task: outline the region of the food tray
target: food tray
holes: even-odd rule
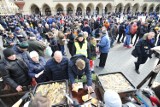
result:
[[[122,98],[122,95],[124,98],[125,95],[123,94],[128,94],[132,93],[136,91],[135,87],[126,77],[123,73],[119,72],[113,72],[115,73],[110,73],[100,74],[98,75],[96,83],[98,87],[102,97],[103,98],[104,93],[106,89],[110,89],[105,87],[107,86],[104,85],[107,85],[106,81],[104,81],[106,82],[102,81],[102,77],[105,76],[109,75],[107,76],[111,75],[110,76],[114,74],[116,74],[117,76],[117,74],[122,76],[125,80],[125,81],[129,86],[130,84],[130,88],[128,89],[120,90],[122,91],[115,90]],[[112,81],[116,81],[121,83],[118,84],[118,82],[117,85],[116,86],[118,87],[114,87],[116,88],[112,89],[113,91],[115,89],[119,87],[118,86],[121,86],[124,84],[122,84],[123,82],[119,80],[115,80],[115,78],[112,78]],[[114,82],[113,82],[115,85],[116,83]]]
[[[44,85],[55,83],[59,83],[60,84],[64,83],[65,85],[66,90],[65,91],[64,93],[68,94],[69,94],[68,81],[66,80],[59,80],[57,81],[53,81],[45,82],[37,84],[34,90],[34,95],[35,95],[38,87]],[[61,102],[56,104],[52,104],[51,107],[68,107],[68,100],[65,96],[65,94],[64,94],[64,98],[62,102],[61,100]],[[52,90],[51,90],[48,92],[52,92]],[[59,92],[58,90],[56,93]],[[44,89],[43,91],[45,91]],[[56,87],[56,89],[57,89],[57,88]],[[53,89],[53,91],[54,91],[54,90]],[[43,92],[42,91],[42,93],[43,93]]]
[[[75,101],[82,106],[83,104],[91,102],[91,100],[89,100],[85,102],[82,100],[82,96],[88,94],[88,90],[84,88],[83,89],[79,89],[79,91],[77,92],[72,91],[72,87],[70,86],[69,85],[70,91],[70,97],[71,97],[73,101]],[[93,98],[96,98],[97,100],[102,101],[101,93],[100,93],[98,88],[95,83],[94,81],[92,84],[93,90],[94,88],[94,93],[91,94],[92,99]],[[83,84],[85,88],[85,86],[87,84]],[[92,107],[95,107],[93,104]]]

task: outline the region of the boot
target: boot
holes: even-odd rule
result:
[[[135,67],[135,69],[136,73],[140,74],[139,69],[139,65],[135,62],[134,61]]]

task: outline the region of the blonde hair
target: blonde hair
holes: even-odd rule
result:
[[[90,43],[96,46],[97,42],[95,37],[93,37],[90,39]]]
[[[83,32],[83,33],[85,40],[88,36],[88,32]]]
[[[85,68],[85,61],[81,59],[77,59],[75,64],[77,67],[77,68],[81,70]]]

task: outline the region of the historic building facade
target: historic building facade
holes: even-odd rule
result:
[[[12,1],[8,0],[0,0],[0,15],[7,15],[5,14],[11,15],[17,13],[18,13],[18,9],[17,5],[14,5],[16,4]]]
[[[155,12],[160,13],[160,0],[15,0],[15,5],[16,3],[18,7],[19,5],[19,10],[24,14],[39,14],[48,15],[52,14],[52,15],[61,13],[65,14],[69,14],[86,15],[95,15],[93,14],[102,15],[111,12],[121,12],[125,13],[130,12],[134,13],[137,12],[148,12],[146,13]]]

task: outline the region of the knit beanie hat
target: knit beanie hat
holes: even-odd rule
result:
[[[29,53],[30,57],[31,58],[32,58],[36,56],[40,57],[39,56],[39,55],[36,51],[32,51]]]
[[[22,30],[19,28],[21,27],[16,27],[15,30],[16,31]]]
[[[15,54],[13,50],[9,48],[8,48],[4,50],[3,51],[4,57],[7,58],[10,56],[14,55]]]
[[[104,97],[105,107],[122,107],[122,102],[119,95],[118,94],[118,93],[112,90],[106,90],[104,94]]]
[[[78,35],[78,37],[84,37],[84,35],[81,31]]]
[[[20,43],[19,46],[20,48],[25,49],[29,47],[29,45],[27,41],[24,41]]]
[[[79,68],[81,70],[85,68],[85,61],[81,59],[77,59],[75,65],[76,63],[77,68]]]

